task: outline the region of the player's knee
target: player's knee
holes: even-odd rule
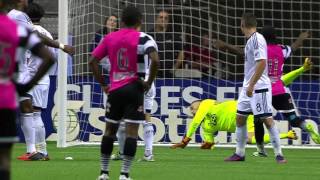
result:
[[[137,145],[137,140],[138,139],[129,137],[127,138],[126,139],[124,149],[124,155],[134,157],[136,153]]]
[[[113,144],[115,140],[115,137],[111,136],[103,136],[101,146],[101,154],[103,154],[110,155],[112,152],[113,148]]]

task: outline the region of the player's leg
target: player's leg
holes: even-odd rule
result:
[[[119,121],[122,119],[123,113],[122,100],[121,102],[122,97],[118,90],[112,92],[108,95],[108,99],[106,105],[106,126],[105,133],[103,136],[100,148],[100,154],[101,152],[100,161],[100,176],[96,179],[99,180],[108,180],[109,178],[109,171],[110,157],[113,150],[113,144],[116,138],[116,133],[118,129],[119,125]]]
[[[147,161],[154,161],[153,148],[154,130],[153,124],[151,123],[151,119],[150,110],[147,110],[145,114],[145,116],[146,122],[143,124],[143,128],[144,134],[143,134],[145,146],[144,157],[143,159]]]
[[[276,126],[272,116],[272,99],[271,88],[267,88],[269,89],[265,89],[255,90],[255,94],[254,92],[251,102],[252,108],[255,118],[259,118],[263,121],[267,128],[270,136],[271,141],[274,151],[276,157],[276,161],[279,163],[285,163],[286,161],[283,156],[283,155],[280,142],[279,132]]]
[[[146,120],[144,124],[143,123],[143,128],[144,134],[143,134],[145,146],[145,150],[143,159],[147,161],[154,161],[153,148],[154,132],[154,128],[152,123],[151,122],[151,113],[153,105],[153,101],[156,93],[156,90],[154,84],[153,84],[151,88],[148,92],[148,93],[144,95],[144,104],[145,118]]]
[[[0,122],[0,179],[3,180],[8,180],[10,179],[11,165],[11,155],[12,147],[13,143],[17,141],[18,139],[16,129],[16,112],[15,110],[7,109],[1,109],[0,112],[0,117],[2,117],[1,121]]]
[[[236,146],[236,150],[235,154],[224,160],[227,161],[244,161],[245,159],[245,147],[247,139],[247,127],[246,122],[248,115],[252,113],[251,112],[250,100],[246,95],[245,89],[243,88],[240,94],[238,101],[237,109],[236,124],[236,138],[237,142]]]
[[[49,86],[47,85],[38,85],[33,88],[33,111],[34,109],[33,116],[34,120],[35,136],[35,141],[37,152],[40,152],[36,155],[30,156],[31,161],[32,160],[49,160],[49,158],[46,146],[46,133],[44,124],[41,115],[41,111],[47,107],[47,103],[49,90]]]
[[[111,155],[111,160],[122,160],[124,145],[126,137],[125,124],[125,122],[121,121],[119,125],[119,127],[116,135],[119,146],[119,148],[118,152],[115,152],[117,153]]]
[[[18,159],[23,160],[29,160],[29,156],[34,153],[36,152],[35,143],[35,132],[33,118],[33,113],[32,100],[32,96],[27,96],[29,97],[21,97],[20,102],[20,116],[21,128],[24,135],[27,148],[27,153],[23,155],[18,157]]]
[[[289,90],[290,89],[286,88],[286,91],[290,93],[288,93],[276,96],[276,98],[272,99],[276,102],[277,106],[276,110],[280,110],[288,121],[289,121],[289,124],[293,127],[298,127],[304,130],[309,133],[309,134],[315,143],[320,144],[320,135],[316,132],[311,124],[306,123],[306,121],[302,119],[301,118],[298,113],[296,109],[297,109],[295,105]]]
[[[126,95],[126,107],[124,111],[124,120],[126,124],[126,138],[124,147],[123,160],[119,179],[129,179],[129,175],[132,163],[134,159],[136,153],[137,145],[137,141],[139,125],[145,121],[145,117],[143,104],[144,98],[144,93],[141,85],[140,82],[135,82],[124,88],[124,91]]]

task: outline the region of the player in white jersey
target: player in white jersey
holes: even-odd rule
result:
[[[146,118],[146,122],[143,123],[143,137],[145,144],[145,150],[143,158],[139,160],[145,161],[149,161],[150,162],[154,161],[153,149],[154,129],[153,125],[151,122],[151,113],[153,106],[154,99],[156,95],[156,89],[154,83],[153,83],[150,89],[144,96],[144,110]],[[124,122],[121,122],[117,133],[117,136],[119,144],[119,152],[116,153],[111,156],[112,161],[113,160],[120,160],[122,159],[123,149],[125,137],[125,126]],[[151,36],[141,32],[141,39],[138,48],[138,53],[149,47],[155,47],[158,52],[158,48],[156,43],[152,37]],[[148,79],[150,71],[150,60],[148,54],[143,54],[145,55],[139,55],[138,59],[139,58],[144,60],[145,70],[145,79]]]
[[[32,96],[33,116],[33,123],[35,131],[35,142],[36,150],[38,153],[34,155],[29,157],[30,160],[50,160],[47,152],[46,143],[45,138],[46,140],[46,133],[43,121],[41,117],[41,111],[47,107],[49,92],[50,80],[48,72],[28,94]],[[53,39],[52,35],[45,29],[39,25],[41,19],[45,13],[43,8],[39,5],[35,3],[30,3],[27,10],[27,14],[30,18],[33,24],[33,29],[39,33],[42,34],[51,39]],[[32,77],[36,74],[37,70],[40,65],[42,60],[35,56],[29,53],[26,53],[27,59],[27,65],[30,77]],[[55,53],[54,48],[49,48],[48,46],[49,51],[54,55]]]
[[[20,97],[20,113],[21,127],[24,134],[27,147],[27,153],[23,155],[18,157],[18,159],[23,160],[30,160],[28,156],[35,155],[39,156],[36,151],[35,142],[35,130],[33,120],[33,110],[32,101],[30,96],[26,95],[25,97]],[[24,12],[28,6],[28,0],[17,0],[17,5],[16,9],[12,9],[8,14],[8,16],[19,24],[31,29],[34,30],[32,22],[28,15]],[[27,82],[31,77],[27,66],[26,53],[24,52],[20,52],[17,58],[21,59],[19,66],[19,73],[18,82],[23,84]],[[55,48],[59,48],[65,52],[71,55],[74,53],[74,49],[72,46],[64,45],[49,38],[36,31],[38,35],[44,44],[51,47]]]
[[[247,42],[245,48],[245,62],[244,73],[245,75],[243,83],[243,87],[238,99],[237,114],[237,125],[236,129],[237,143],[236,152],[230,157],[224,160],[227,161],[245,161],[245,149],[247,133],[246,122],[247,116],[252,113],[258,119],[264,122],[269,132],[271,141],[273,146],[277,163],[286,163],[281,150],[279,134],[272,117],[272,105],[271,82],[268,76],[267,61],[267,46],[266,41],[262,35],[256,31],[257,23],[255,16],[249,13],[245,13],[242,17],[241,22],[241,30],[247,39]]]

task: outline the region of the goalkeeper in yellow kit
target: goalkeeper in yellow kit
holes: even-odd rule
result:
[[[186,135],[183,140],[179,143],[172,146],[172,148],[184,148],[190,141],[192,136],[200,125],[202,126],[203,132],[204,143],[201,145],[201,149],[209,149],[213,148],[214,142],[214,134],[219,131],[224,131],[234,133],[236,128],[236,123],[237,101],[227,101],[220,103],[214,100],[209,99],[194,101],[190,106],[191,113],[195,116],[194,117],[190,125]],[[253,115],[249,115],[247,120],[248,138],[247,143],[251,144],[255,144],[254,131],[254,120]],[[281,139],[287,138],[292,139],[298,139],[294,131],[290,131],[286,133],[279,134]],[[270,142],[270,138],[267,133],[264,137],[264,142],[266,143]]]
[[[204,143],[201,145],[201,149],[212,149],[214,144],[214,134],[219,131],[224,131],[234,133],[236,128],[236,123],[237,101],[228,101],[220,103],[214,100],[210,99],[201,100],[195,101],[190,105],[190,110],[194,117],[190,125],[186,135],[182,141],[178,144],[174,144],[171,148],[184,148],[190,141],[192,136],[200,125],[202,126],[203,130],[203,139]],[[306,61],[302,67],[287,74],[282,77],[283,82],[286,86],[290,84],[296,78],[304,72],[310,69],[312,65],[312,61]],[[254,119],[252,115],[249,115],[247,121],[248,136],[247,143],[250,144],[255,144],[256,142],[254,134]],[[298,139],[294,131],[291,130],[287,133],[281,133],[280,136],[281,139],[287,138],[290,139]],[[267,133],[264,137],[264,143],[270,143],[270,138]]]

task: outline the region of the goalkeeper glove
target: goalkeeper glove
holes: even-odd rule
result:
[[[214,143],[207,142],[203,142],[205,143],[202,143],[200,148],[203,149],[213,149],[214,147]]]
[[[185,137],[184,138],[180,143],[176,144],[175,144],[172,146],[171,147],[172,149],[181,148],[185,148],[188,144],[191,139],[192,138]]]

